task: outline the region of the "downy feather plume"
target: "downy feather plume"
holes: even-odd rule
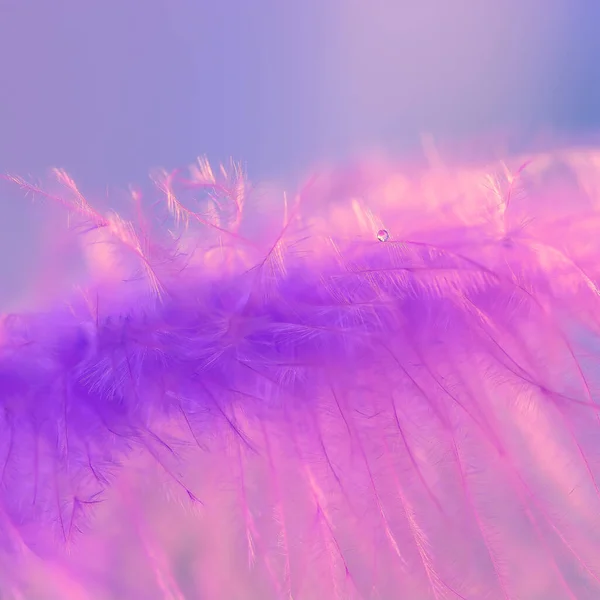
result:
[[[204,159],[187,171],[152,173],[152,193],[134,192],[122,216],[96,210],[65,172],[54,171],[52,188],[10,176],[26,193],[66,209],[70,234],[77,233],[87,270],[61,299],[37,297],[35,309],[3,315],[0,330],[0,578],[3,598],[118,598],[220,600],[321,599],[438,600],[593,600],[600,597],[600,155],[590,150],[572,150],[482,167],[400,165],[378,161],[318,172],[294,195],[251,186],[236,164],[213,171]]]

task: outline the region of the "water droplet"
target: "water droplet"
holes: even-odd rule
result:
[[[388,241],[389,237],[389,232],[385,229],[380,229],[377,233],[377,238],[380,242],[384,242]]]

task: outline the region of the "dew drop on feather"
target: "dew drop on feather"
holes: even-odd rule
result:
[[[377,233],[377,238],[380,242],[384,242],[388,241],[389,237],[389,232],[385,229],[380,229]]]

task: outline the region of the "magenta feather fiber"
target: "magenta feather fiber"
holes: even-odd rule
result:
[[[154,173],[154,195],[133,194],[132,220],[95,210],[65,173],[57,171],[54,191],[11,177],[27,192],[63,205],[82,244],[87,270],[72,292],[39,308],[4,316],[0,337],[0,525],[2,598],[159,598],[211,600],[431,599],[514,600],[597,599],[600,595],[600,241],[600,156],[584,150],[542,155],[481,168],[401,166],[381,161],[317,174],[294,197],[250,186],[238,166],[214,173],[203,159],[187,172]]]

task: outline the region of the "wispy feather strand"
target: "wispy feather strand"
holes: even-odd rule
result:
[[[83,243],[89,266],[87,279],[57,305],[3,317],[0,335],[0,572],[6,598],[152,598],[236,600],[405,599],[541,600],[594,599],[600,594],[599,227],[598,155],[590,151],[572,151],[481,169],[400,167],[376,162],[316,175],[296,194],[275,205],[271,191],[252,188],[236,165],[215,174],[203,159],[187,173],[154,173],[157,203],[133,193],[133,221],[96,211],[64,172],[54,172],[62,188],[56,193],[12,177],[24,190],[65,205]]]

